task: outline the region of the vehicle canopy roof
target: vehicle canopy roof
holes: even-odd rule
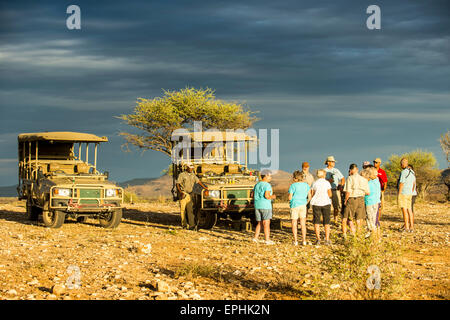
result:
[[[86,133],[72,132],[48,132],[28,133],[18,134],[18,142],[33,141],[48,141],[71,142],[107,142],[109,138],[105,137],[100,137],[93,134]]]
[[[190,136],[191,141],[200,142],[217,142],[222,141],[226,142],[227,141],[257,141],[257,136],[249,135],[244,132],[240,132],[230,131],[231,132],[223,131],[204,131],[200,132],[183,132],[175,134],[180,138]]]

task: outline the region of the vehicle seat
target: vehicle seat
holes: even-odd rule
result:
[[[76,172],[79,173],[89,173],[90,167],[85,163],[80,163],[75,166],[76,168]]]
[[[240,169],[238,164],[230,164],[225,167],[225,172],[231,174],[236,174],[240,173]]]
[[[221,174],[224,173],[224,167],[223,165],[211,164],[202,164],[202,165],[197,167],[197,173],[201,175],[207,172],[213,172],[217,174]]]

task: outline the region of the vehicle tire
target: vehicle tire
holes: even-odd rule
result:
[[[44,224],[46,227],[53,228],[60,228],[64,223],[66,214],[62,211],[58,210],[50,210],[48,211],[43,211],[42,215]]]
[[[26,209],[26,215],[28,220],[33,221],[37,221],[39,217],[39,213],[40,215],[42,213],[42,209],[36,206],[32,205],[31,201],[29,200],[27,200]]]
[[[86,216],[78,216],[80,217],[76,217],[78,218],[76,219],[78,223],[84,223],[86,222],[88,217]]]
[[[214,227],[217,221],[217,213],[215,212],[201,211],[201,209],[198,215],[198,227],[204,229],[210,229]]]
[[[101,227],[106,228],[115,228],[120,224],[122,217],[122,209],[117,209],[113,211],[100,216],[99,217],[99,222]]]

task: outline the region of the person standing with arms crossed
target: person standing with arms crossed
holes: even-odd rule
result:
[[[332,203],[334,214],[334,223],[337,224],[337,216],[341,209],[342,202],[341,197],[341,192],[345,183],[345,179],[343,175],[339,169],[335,168],[336,161],[333,155],[326,158],[325,164],[328,166],[324,168],[326,175],[325,179],[329,182],[331,186],[332,196]]]
[[[385,171],[380,167],[381,165],[381,160],[380,158],[376,158],[373,162],[375,168],[377,169],[378,173],[378,178],[380,183],[381,189],[381,198],[379,216],[380,218],[381,214],[381,213],[384,207],[384,193],[387,187],[388,179]]]
[[[416,181],[415,173],[408,166],[408,159],[402,158],[400,162],[402,170],[400,174],[398,188],[398,204],[402,212],[404,220],[404,229],[401,231],[409,232],[413,232],[414,228],[414,217],[412,209],[412,197],[414,192],[414,188]]]
[[[194,214],[194,191],[193,193],[194,185],[197,183],[202,187],[207,190],[207,188],[199,179],[193,171],[194,167],[191,163],[186,166],[186,171],[181,172],[176,182],[176,186],[179,196],[180,207],[181,221],[182,228],[185,229],[193,230],[197,228],[196,223],[196,218]],[[186,219],[186,212],[187,214],[187,222]]]

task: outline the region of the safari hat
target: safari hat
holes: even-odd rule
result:
[[[309,163],[307,162],[303,162],[302,164],[302,168],[305,168],[310,167]]]
[[[379,158],[377,158],[372,161],[377,162],[381,163],[381,159]]]
[[[326,160],[325,159],[325,164],[327,164],[327,162],[337,162],[334,157],[335,156],[328,156]]]

